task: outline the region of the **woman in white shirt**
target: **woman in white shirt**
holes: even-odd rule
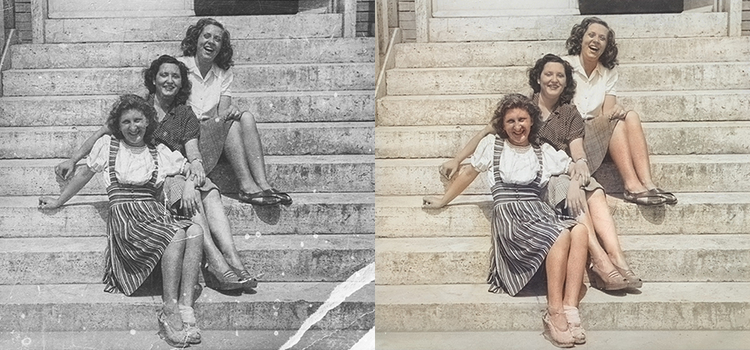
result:
[[[211,172],[222,153],[227,157],[239,182],[239,199],[244,202],[259,205],[292,204],[291,196],[272,187],[267,179],[263,149],[255,120],[252,114],[246,111],[242,112],[232,101],[232,83],[234,79],[232,58],[233,54],[229,33],[222,24],[212,18],[204,18],[189,27],[181,44],[184,57],[179,58],[188,68],[192,90],[188,103],[201,122],[200,151],[202,155],[206,174]]]
[[[596,172],[608,151],[623,179],[625,200],[642,205],[676,204],[677,199],[673,194],[657,187],[652,180],[648,150],[639,115],[634,110],[626,111],[617,103],[616,90],[616,83],[618,79],[617,62],[617,49],[614,33],[603,20],[595,17],[589,17],[573,27],[571,34],[566,43],[569,55],[563,58],[573,66],[573,76],[577,85],[576,92],[573,101],[586,123],[584,147],[591,173]]]
[[[572,217],[557,214],[541,197],[543,189],[551,176],[568,172],[572,161],[564,151],[557,151],[548,144],[535,145],[529,142],[535,138],[541,112],[534,102],[521,94],[509,94],[501,101],[491,121],[498,135],[488,135],[482,139],[472,157],[471,166],[459,172],[442,197],[424,197],[425,208],[440,208],[446,205],[465,189],[482,171],[487,173],[493,196],[491,265],[488,280],[490,292],[499,293],[505,290],[511,295],[518,294],[544,263],[547,276],[547,312],[543,319],[545,337],[557,346],[568,347],[586,342],[577,307],[587,253],[588,232],[585,226],[576,222]],[[571,187],[576,189],[582,186],[577,176],[569,182]]]

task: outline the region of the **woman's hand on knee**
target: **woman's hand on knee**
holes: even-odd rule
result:
[[[571,216],[577,217],[585,213],[587,208],[585,191],[581,189],[577,186],[570,186],[566,199],[566,206],[569,211]],[[577,181],[572,181],[571,184],[575,183]]]
[[[243,113],[242,113],[236,105],[233,104],[228,107],[224,116],[224,121],[239,121],[241,118]]]
[[[624,120],[626,116],[627,112],[623,108],[623,107],[618,104],[615,104],[608,114],[609,119],[611,120],[615,119]]]
[[[192,217],[200,212],[200,195],[198,191],[194,189],[194,184],[191,180],[186,181],[181,200],[181,207],[184,213],[188,217]]]

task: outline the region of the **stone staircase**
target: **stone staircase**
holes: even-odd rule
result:
[[[642,207],[621,200],[622,183],[611,161],[594,174],[605,186],[627,260],[645,282],[639,293],[606,293],[590,288],[580,307],[592,348],[625,349],[748,349],[750,344],[750,179],[750,37],[727,37],[725,13],[602,16],[616,31],[620,62],[619,101],[641,114],[650,149],[654,180],[662,187],[676,192],[679,202],[676,206]],[[505,93],[528,92],[526,70],[545,53],[565,54],[564,43],[573,24],[581,21],[580,15],[500,18],[430,18],[430,42],[395,45],[395,67],[387,71],[387,95],[376,102],[376,310],[378,349],[498,349],[555,348],[541,337],[544,295],[515,298],[486,292],[492,199],[482,176],[449,206],[440,210],[421,209],[422,195],[442,194],[447,185],[437,172],[438,166],[456,153],[489,119],[492,109]]]
[[[195,305],[200,327],[204,329],[204,343],[197,348],[216,349],[277,349],[301,328],[306,331],[294,348],[349,349],[374,328],[374,285],[371,281],[374,258],[374,182],[373,178],[374,38],[342,38],[341,14],[217,17],[231,32],[235,51],[235,102],[256,116],[265,146],[268,177],[277,188],[290,191],[295,203],[291,206],[256,208],[233,199],[236,188],[230,167],[223,163],[212,175],[222,192],[238,250],[252,273],[263,273],[256,295],[225,295],[206,288]],[[130,297],[103,293],[102,277],[107,199],[98,175],[62,209],[46,213],[36,209],[38,195],[59,194],[60,187],[52,168],[81,144],[102,122],[113,101],[122,93],[143,93],[141,70],[161,53],[179,55],[179,42],[196,17],[172,18],[131,18],[47,20],[45,28],[46,43],[12,46],[12,68],[2,73],[3,96],[0,100],[0,305],[0,349],[103,348],[168,348],[157,336],[156,310],[161,296]],[[338,289],[364,281],[364,286],[343,293]]]

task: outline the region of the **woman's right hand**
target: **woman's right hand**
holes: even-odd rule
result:
[[[61,180],[66,180],[70,179],[75,172],[76,163],[69,159],[66,159],[60,163],[56,166],[55,166],[54,170],[58,178],[63,179]]]
[[[441,175],[445,178],[449,180],[453,178],[458,172],[461,163],[455,160],[456,159],[452,159],[445,162],[440,166],[439,171]]]
[[[441,197],[433,196],[425,196],[427,197],[423,197],[423,205],[421,205],[425,208],[437,209],[441,208],[445,206],[446,205],[442,203],[442,199]]]
[[[47,210],[56,209],[60,207],[61,206],[57,198],[54,198],[46,196],[41,196],[43,197],[39,197],[38,204],[38,208],[40,209]]]

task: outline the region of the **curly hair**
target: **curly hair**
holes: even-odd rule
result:
[[[143,73],[144,77],[144,84],[152,96],[156,91],[156,87],[154,82],[161,66],[164,64],[174,64],[179,68],[181,79],[181,86],[175,97],[172,106],[182,105],[186,103],[190,95],[192,85],[188,76],[188,70],[185,64],[173,57],[168,55],[162,55],[151,63],[149,68],[145,69]]]
[[[530,68],[528,72],[529,76],[529,84],[535,93],[539,93],[541,90],[539,80],[546,64],[551,62],[554,63],[559,63],[563,65],[566,78],[566,83],[560,96],[559,100],[559,104],[571,103],[575,93],[576,83],[572,75],[573,68],[569,63],[558,56],[553,54],[547,54],[537,60],[534,66]]]
[[[581,23],[573,26],[569,37],[566,42],[566,46],[569,55],[578,55],[581,53],[583,37],[591,24],[600,24],[608,29],[607,40],[607,46],[599,59],[599,62],[608,69],[613,69],[618,63],[617,57],[618,51],[617,45],[615,39],[615,32],[608,26],[606,22],[597,17],[588,17],[583,19]]]
[[[194,57],[196,53],[196,48],[199,37],[205,27],[209,25],[213,25],[219,27],[223,31],[221,47],[218,54],[214,60],[215,64],[222,69],[227,70],[235,64],[232,62],[233,50],[230,40],[230,34],[221,23],[212,18],[202,18],[195,25],[191,25],[187,30],[184,38],[181,43],[181,48],[184,56]]]
[[[123,139],[123,135],[120,129],[120,119],[125,112],[131,110],[136,110],[142,113],[146,118],[148,122],[144,137],[144,141],[150,145],[152,142],[154,132],[157,126],[156,113],[155,108],[143,98],[137,95],[131,94],[127,94],[121,96],[114,104],[107,118],[106,123],[109,130],[114,137],[121,140]]]
[[[537,143],[536,138],[540,124],[541,112],[537,104],[533,103],[531,99],[521,94],[514,93],[504,96],[502,100],[499,102],[497,107],[490,122],[497,134],[503,139],[507,139],[508,135],[505,131],[503,126],[506,114],[513,109],[520,109],[526,111],[531,118],[532,124],[528,138],[530,142]]]

